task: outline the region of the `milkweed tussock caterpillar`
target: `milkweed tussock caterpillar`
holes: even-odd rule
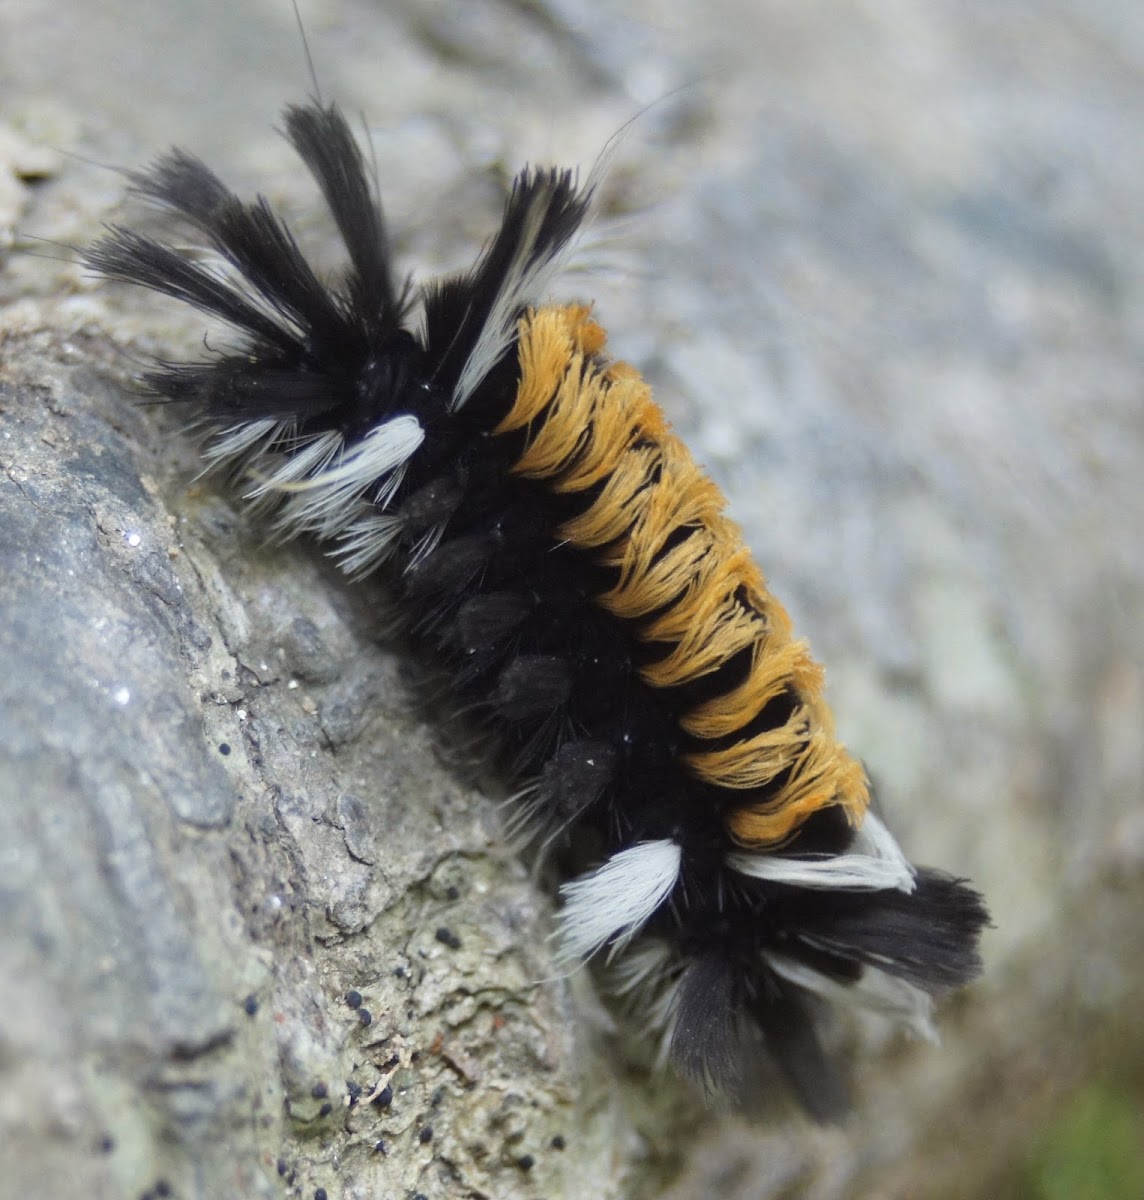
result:
[[[592,831],[602,850],[599,866],[564,885],[558,929],[561,958],[570,964],[608,947],[612,983],[662,1035],[670,1060],[683,1076],[750,1106],[761,1093],[765,1059],[775,1059],[812,1115],[831,1118],[845,1108],[845,1093],[815,1033],[819,1000],[881,1011],[928,1035],[932,995],[978,974],[977,938],[988,917],[980,897],[962,882],[911,865],[870,805],[864,770],[835,737],[820,670],[753,562],[719,492],[672,431],[637,370],[606,355],[605,335],[586,305],[545,306],[544,291],[588,214],[593,193],[568,171],[525,169],[515,180],[500,227],[469,272],[412,290],[395,282],[385,225],[357,143],[337,107],[314,102],[285,110],[285,134],[319,185],[348,253],[348,268],[333,284],[319,279],[265,199],[243,202],[201,161],[177,149],[130,178],[134,190],[192,223],[224,266],[218,270],[154,239],[118,226],[84,255],[102,274],[171,295],[229,323],[242,335],[237,348],[194,361],[160,364],[144,377],[155,396],[188,404],[209,431],[206,457],[247,477],[247,498],[273,509],[279,531],[323,538],[351,577],[383,572],[400,603],[409,640],[478,728],[485,753],[515,788],[517,821],[547,839],[575,826]]]

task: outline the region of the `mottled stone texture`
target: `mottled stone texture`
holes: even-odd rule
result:
[[[328,222],[273,127],[280,104],[310,88],[287,0],[76,4],[8,0],[0,53],[0,1196],[138,1197],[164,1180],[177,1197],[519,1197],[916,1198],[1004,1196],[1044,1124],[1082,1081],[1137,1089],[1144,1070],[1142,551],[1144,443],[1144,23],[1135,6],[1076,0],[858,4],[769,0],[330,3],[302,7],[323,91],[369,119],[381,186],[404,263],[421,274],[465,263],[496,220],[505,181],[525,159],[589,164],[613,132],[651,100],[615,151],[601,221],[563,295],[595,298],[615,350],[647,370],[668,413],[725,486],[765,570],[826,663],[841,726],[876,778],[884,810],[913,857],[974,877],[993,903],[985,980],[943,1011],[940,1049],[839,1028],[839,1042],[863,1041],[855,1073],[858,1113],[843,1129],[816,1131],[780,1106],[760,1129],[708,1113],[671,1083],[644,1075],[631,1037],[616,1037],[579,982],[556,979],[545,942],[551,901],[501,845],[495,803],[434,753],[451,740],[416,710],[369,587],[349,588],[311,547],[269,547],[219,483],[195,481],[194,454],[172,415],[134,407],[129,379],[146,355],[195,353],[202,323],[177,307],[90,280],[40,237],[77,245],[126,212],[123,180],[97,162],[137,165],[176,140],[283,206],[322,261],[335,264]]]

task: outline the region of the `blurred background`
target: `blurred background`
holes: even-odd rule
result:
[[[1144,36],[1144,6],[1109,0],[299,0],[320,87],[367,126],[401,261],[418,276],[466,264],[495,223],[509,178],[526,160],[590,166],[616,134],[601,216],[561,294],[593,299],[614,353],[645,370],[670,418],[723,485],[767,576],[824,663],[843,737],[867,762],[885,812],[911,857],[974,879],[993,911],[982,981],[943,1007],[939,1049],[868,1029],[855,1071],[856,1115],[843,1129],[815,1130],[793,1116],[758,1129],[630,1088],[629,1132],[609,1195],[699,1198],[1134,1200],[1144,1194]],[[0,0],[0,294],[10,321],[105,321],[101,287],[25,235],[79,246],[122,211],[124,179],[99,164],[140,165],[173,143],[195,150],[240,190],[263,189],[307,235],[326,220],[275,126],[281,105],[312,90],[289,0],[153,0],[149,3]],[[150,305],[137,306],[128,335],[159,338]],[[192,342],[197,321],[175,314]]]

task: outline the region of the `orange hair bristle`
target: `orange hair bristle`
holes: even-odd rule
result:
[[[594,599],[603,609],[631,623],[632,637],[665,650],[639,672],[653,688],[668,689],[723,669],[738,655],[749,654],[747,677],[678,717],[680,729],[698,740],[730,744],[688,751],[682,757],[697,778],[729,792],[751,793],[783,779],[773,796],[762,802],[743,801],[729,808],[726,825],[735,843],[756,849],[784,844],[814,811],[837,804],[856,825],[870,803],[865,773],[834,736],[832,716],[823,694],[823,675],[804,642],[792,640],[789,615],[770,591],[742,540],[740,528],[724,515],[725,499],[668,424],[641,375],[626,363],[602,360],[606,338],[584,305],[530,311],[519,323],[520,380],[514,406],[493,432],[526,431],[525,447],[511,470],[563,493],[583,492],[607,482],[582,514],[559,525],[558,536],[618,571],[619,583]],[[743,732],[784,690],[795,696],[796,703],[782,725],[746,736]]]

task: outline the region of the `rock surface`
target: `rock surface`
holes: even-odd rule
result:
[[[648,103],[613,153],[602,220],[563,293],[594,298],[615,352],[646,370],[670,416],[724,485],[767,574],[826,664],[844,736],[868,762],[886,812],[912,856],[973,877],[995,911],[984,981],[944,1010],[939,1049],[865,1030],[855,1070],[858,1112],[843,1129],[815,1130],[780,1108],[762,1129],[726,1119],[637,1065],[638,1050],[612,1035],[579,980],[557,980],[546,948],[551,901],[503,846],[494,802],[438,759],[449,740],[415,709],[369,587],[349,588],[310,546],[270,547],[222,487],[196,480],[193,449],[169,414],[134,406],[129,380],[148,354],[192,354],[203,336],[194,314],[87,278],[54,243],[84,244],[108,218],[147,222],[104,162],[136,166],[175,141],[284,208],[321,259],[336,266],[329,226],[274,126],[281,104],[310,90],[289,4],[7,2],[0,68],[0,803],[0,1195],[173,1196],[496,1197],[933,1198],[1008,1194],[1053,1116],[1082,1082],[1136,1089],[1144,1072],[1143,590],[1144,24],[1132,5],[741,0],[477,5],[468,0],[306,4],[303,12],[322,90],[368,118],[381,188],[403,261],[420,276],[466,263],[497,220],[506,180],[526,159],[590,164],[611,135]]]

